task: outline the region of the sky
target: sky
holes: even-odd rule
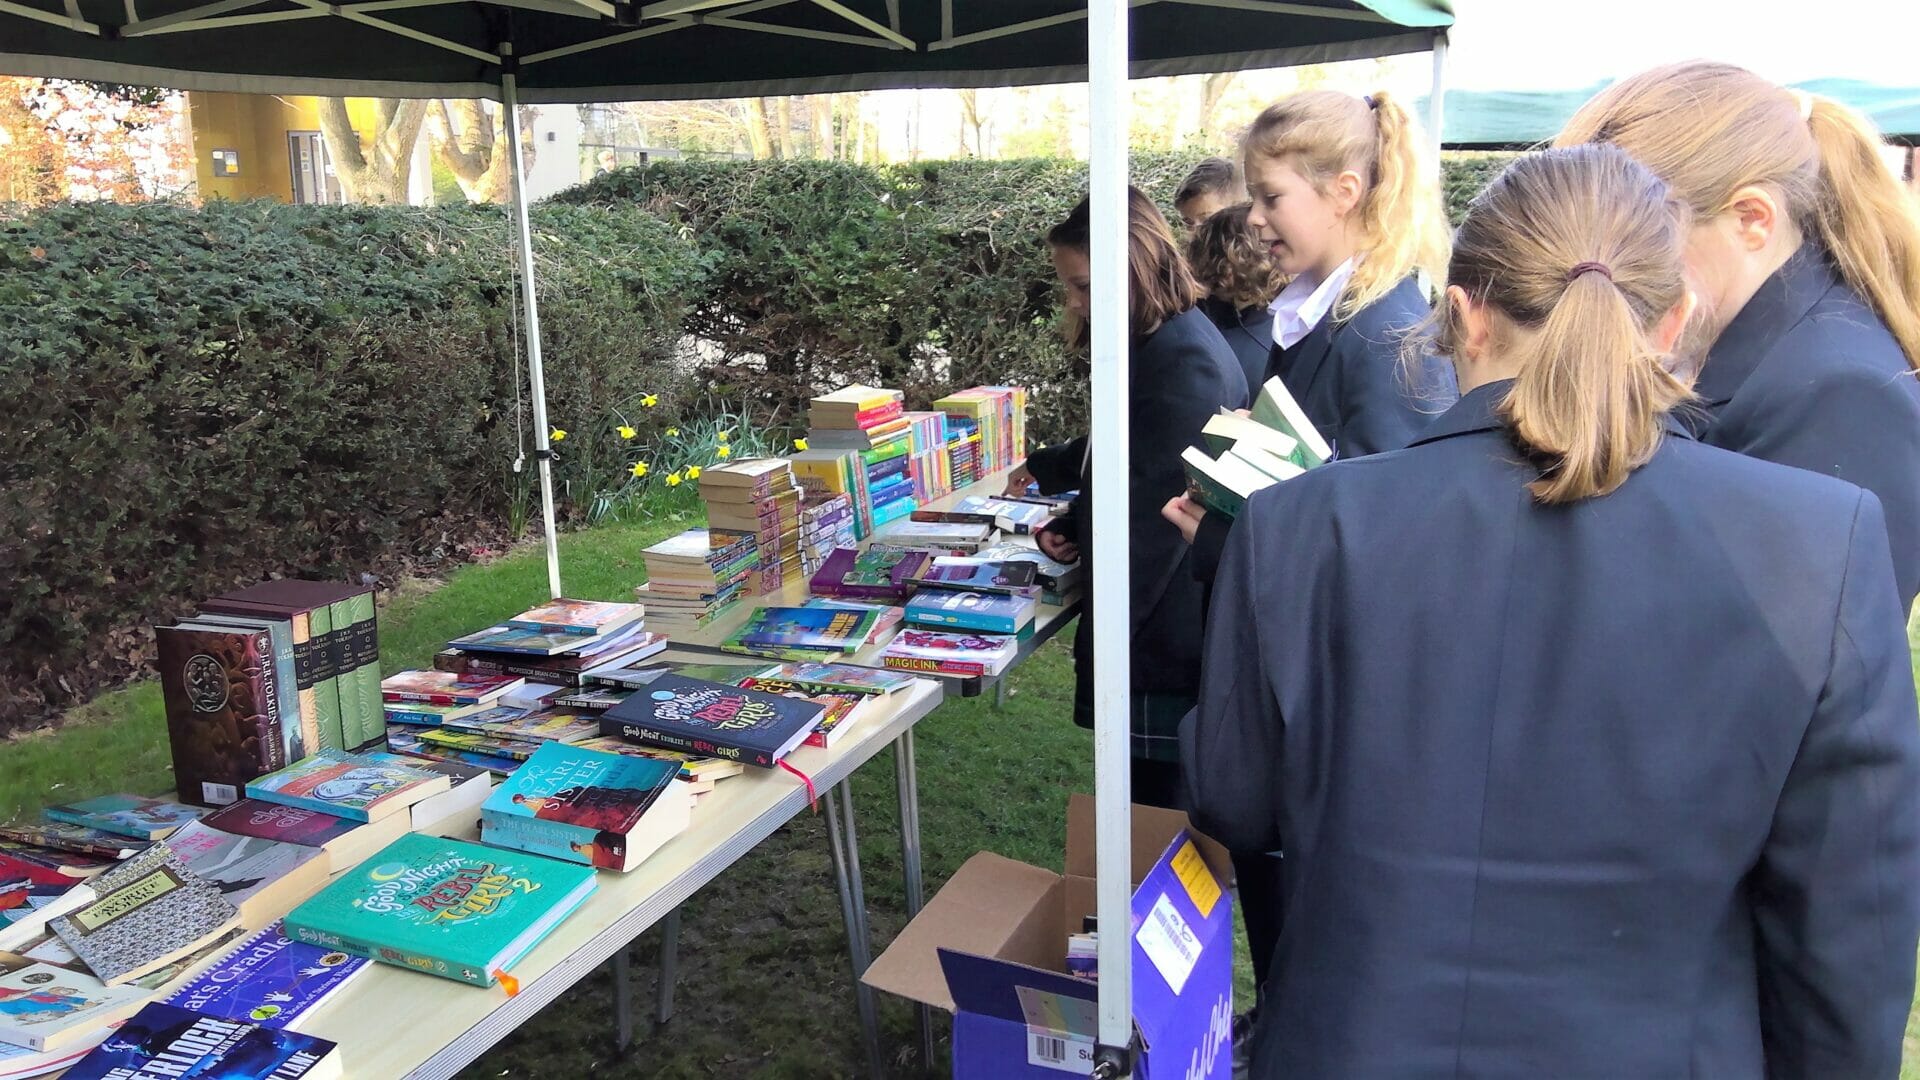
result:
[[[1457,23],[1450,35],[1448,86],[1465,89],[1574,89],[1671,61],[1704,57],[1736,63],[1783,83],[1822,77],[1850,77],[1891,85],[1920,86],[1920,0],[1818,0],[1814,3],[1789,3],[1779,0],[1507,0],[1453,0]]]

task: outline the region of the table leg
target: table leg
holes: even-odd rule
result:
[[[835,791],[828,792],[825,799],[827,827],[838,892],[849,943],[849,957],[854,976],[853,985],[871,1076],[878,1080],[885,1075],[879,1041],[877,1010],[872,990],[860,980],[870,962],[870,940],[867,935],[864,905],[855,845],[857,841],[852,823],[850,785],[843,781],[836,790],[845,800],[847,812],[843,813]]]
[[[899,807],[905,895],[908,920],[917,915],[923,906],[923,880],[916,766],[913,732],[910,727],[893,744]],[[916,1015],[922,1067],[930,1071],[933,1065],[933,1038],[930,1006],[916,1004]]]
[[[1004,675],[997,679],[995,687],[995,709],[1000,710],[1004,709],[1006,693],[1006,679]]]
[[[674,994],[676,983],[678,950],[681,926],[681,910],[677,905],[661,924],[663,933],[659,955],[659,980],[656,998],[655,1025],[664,1025],[672,1019],[674,1008]]]
[[[612,959],[612,972],[616,1026],[616,1051],[624,1054],[632,1044],[634,1031],[632,1005],[630,944],[616,952]]]

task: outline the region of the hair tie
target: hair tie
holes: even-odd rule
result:
[[[1377,110],[1379,106],[1377,100],[1372,94],[1364,96],[1363,100],[1370,110]]]
[[[1566,274],[1565,281],[1569,284],[1582,275],[1589,272],[1598,272],[1610,282],[1613,280],[1610,268],[1605,263],[1594,261],[1584,261],[1574,265]]]
[[[1787,91],[1794,101],[1803,122],[1809,122],[1814,104],[1812,95],[1801,89],[1789,87]]]

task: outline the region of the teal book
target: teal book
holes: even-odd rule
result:
[[[377,821],[449,788],[448,777],[338,750],[326,750],[248,783],[246,793],[249,798],[323,813],[362,822]]]
[[[548,742],[487,797],[480,816],[484,841],[608,870],[628,871],[688,826],[691,800],[684,787],[674,784],[680,770],[676,763]]]
[[[289,914],[284,923],[287,936],[296,941],[483,987],[491,986],[587,899],[596,888],[595,870],[521,852],[419,834],[407,834],[372,856]]]
[[[45,807],[43,813],[48,821],[80,826],[145,841],[159,840],[207,813],[202,809],[164,800],[121,794],[101,796],[75,803]]]

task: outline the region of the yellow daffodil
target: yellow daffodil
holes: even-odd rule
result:
[[[656,406],[658,402],[658,397],[654,394],[646,394],[640,399],[642,407],[651,408]]]
[[[562,441],[566,438],[568,433],[564,430],[555,428],[551,431],[549,437],[549,441],[556,443]]]
[[[631,467],[631,475],[635,478],[643,478],[648,475],[650,468],[649,464],[645,462],[635,462]]]
[[[728,442],[730,438],[730,431],[726,430],[720,430],[716,432],[717,442],[724,444]]]
[[[637,430],[631,426],[623,425],[617,429],[619,435],[622,440],[631,440],[635,438],[637,434]]]
[[[665,430],[665,437],[677,437],[681,434],[677,427],[670,427]]]
[[[698,480],[701,474],[701,469],[697,466],[689,466],[686,471],[688,480]]]
[[[808,440],[804,438],[798,438],[793,441],[794,448],[799,451],[805,451],[809,449]]]
[[[668,474],[664,479],[668,486],[679,486],[683,481],[681,474],[677,471]]]
[[[731,450],[729,446],[723,444],[716,448],[716,455],[721,459],[725,459],[730,458]]]

